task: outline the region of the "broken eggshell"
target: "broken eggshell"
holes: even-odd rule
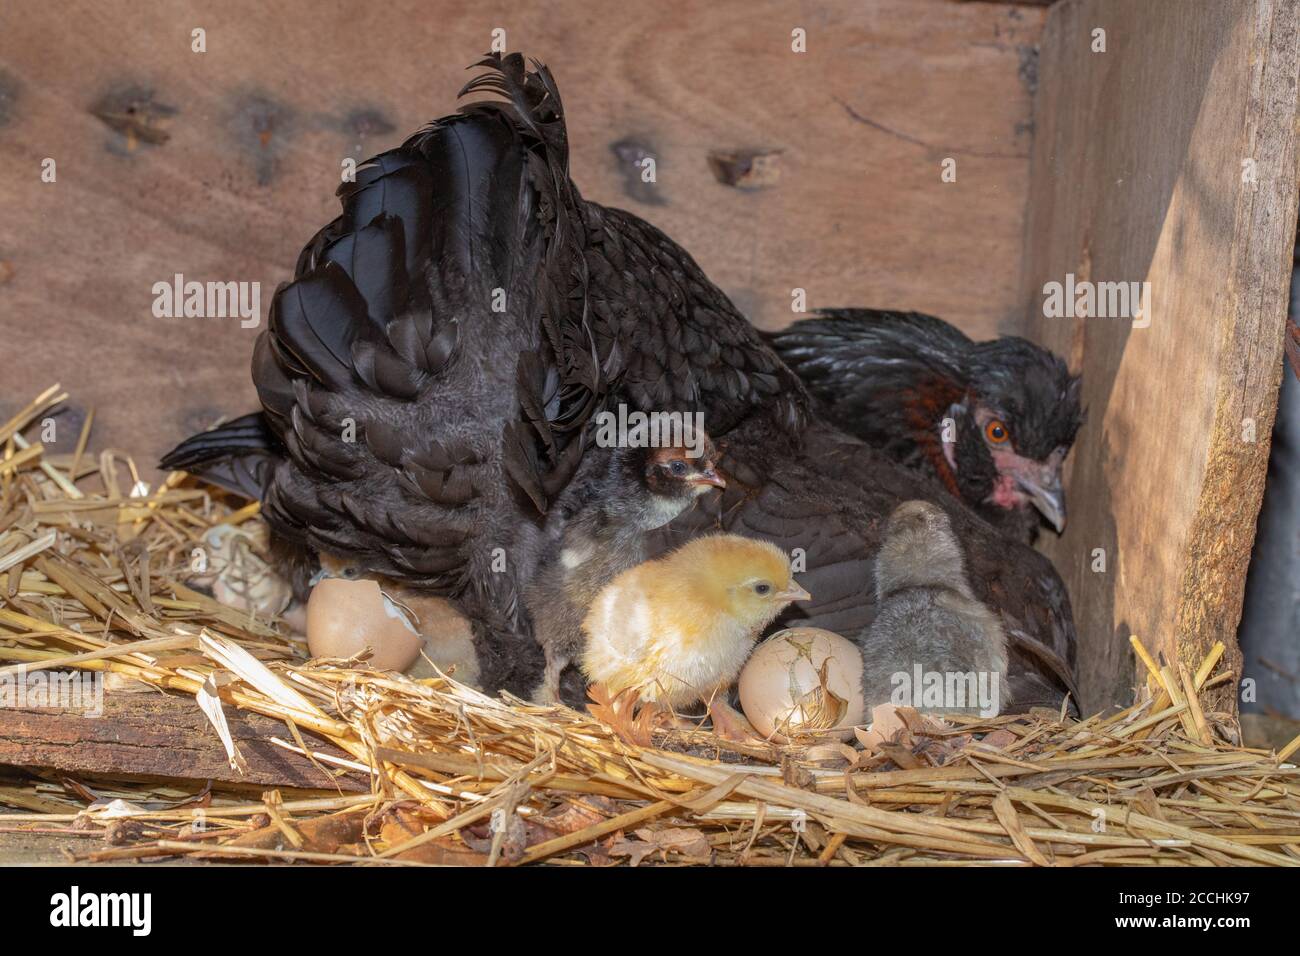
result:
[[[422,644],[421,636],[401,608],[388,597],[374,580],[333,578],[325,578],[314,586],[307,604],[307,643],[313,657],[351,658],[369,647],[374,653],[365,666],[383,670],[401,671],[410,666],[418,657]]]
[[[759,734],[779,741],[815,737],[851,738],[852,727],[863,722],[865,710],[862,688],[862,658],[855,644],[832,632],[814,627],[795,627],[778,632],[757,647],[746,662],[739,679],[739,693],[742,709]]]

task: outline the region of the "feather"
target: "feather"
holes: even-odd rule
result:
[[[272,305],[268,329],[278,347],[292,355],[302,367],[324,386],[337,390],[347,387],[353,379],[352,343],[356,340],[359,325],[367,321],[367,305],[345,272],[335,263],[327,261],[321,268],[287,286],[277,293]]]
[[[405,240],[401,220],[386,213],[378,216],[368,225],[359,230],[342,235],[326,246],[321,254],[323,261],[334,262],[351,278],[367,307],[367,314],[379,330],[404,307],[409,292],[405,258]]]
[[[163,456],[159,466],[169,470],[183,470],[201,477],[223,488],[253,500],[259,499],[278,455],[283,453],[283,445],[271,430],[262,413],[253,413],[236,419],[187,439]]]
[[[541,464],[528,427],[523,422],[509,422],[505,428],[502,452],[503,464],[514,485],[527,496],[539,515],[545,515],[547,508],[547,497],[544,490]]]
[[[412,401],[418,397],[424,380],[422,373],[384,345],[370,340],[361,340],[354,343],[352,350],[352,361],[357,376],[376,394]]]
[[[428,259],[434,212],[427,198],[435,192],[434,178],[422,157],[405,146],[379,155],[366,162],[356,171],[355,182],[344,182],[336,192],[345,207],[340,226],[341,231],[354,231],[367,225],[384,215],[395,215],[401,225],[407,276],[417,276]]]
[[[458,470],[442,471],[434,471],[408,463],[403,473],[412,486],[427,499],[445,508],[455,508],[465,505],[473,499],[475,490],[472,483],[464,473]]]
[[[447,370],[456,354],[460,330],[459,322],[453,317],[445,321],[424,347],[423,360],[423,367],[432,374],[438,374]]]
[[[369,419],[364,426],[364,440],[371,451],[379,461],[394,467],[401,467],[406,456],[407,449],[406,444],[407,440],[402,431],[389,423],[380,419]]]
[[[279,363],[273,340],[269,331],[262,331],[255,342],[252,363],[252,377],[265,413],[268,417],[268,425],[274,433],[280,433],[286,428],[294,399],[291,381]]]

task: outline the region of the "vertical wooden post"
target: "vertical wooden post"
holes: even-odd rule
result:
[[[1296,119],[1300,40],[1296,0],[1268,0],[1207,4],[1126,3],[1121,0],[1068,0],[1052,8],[1042,44],[1023,287],[1031,334],[1082,368],[1088,419],[1069,464],[1070,526],[1062,538],[1045,544],[1070,587],[1080,634],[1080,683],[1086,709],[1129,700],[1134,679],[1127,637],[1134,632],[1171,664],[1194,668],[1217,639],[1228,644],[1227,666],[1241,668],[1235,637],[1263,485],[1282,364],[1282,344],[1297,208]],[[1070,283],[1102,282],[1149,283],[1149,313],[1137,321],[1122,317],[1061,318],[1045,314],[1047,283]],[[1229,687],[1217,704],[1235,707]]]

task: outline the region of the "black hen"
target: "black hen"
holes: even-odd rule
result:
[[[1033,542],[1042,516],[1060,532],[1064,528],[1066,511],[1060,471],[1081,424],[1080,381],[1055,354],[1013,335],[977,343],[943,320],[925,314],[836,308],[766,336],[781,357],[800,376],[817,400],[820,415],[904,464],[924,470],[1010,537]]]
[[[163,467],[184,468],[261,498],[278,554],[301,588],[319,554],[334,556],[361,570],[456,599],[477,628],[483,681],[494,687],[529,688],[540,672],[541,652],[519,620],[521,585],[531,574],[546,505],[563,488],[583,456],[583,429],[604,377],[582,308],[581,239],[563,213],[575,204],[564,168],[548,164],[565,150],[557,100],[534,78],[528,110],[497,102],[470,105],[368,162],[339,191],[344,213],[315,236],[299,257],[294,281],[276,290],[267,330],[257,340],[252,372],[263,406],[261,422],[250,416],[188,440],[163,459]],[[466,89],[490,85],[490,73]]]
[[[279,291],[253,363],[269,427],[285,452],[268,471],[262,499],[273,530],[299,548],[349,557],[371,570],[456,599],[477,628],[484,686],[527,693],[541,675],[541,657],[518,598],[531,576],[548,511],[583,459],[595,413],[622,403],[641,411],[698,410],[721,447],[728,488],[720,508],[689,512],[662,533],[669,540],[707,524],[772,540],[806,564],[810,622],[853,637],[872,619],[871,563],[886,518],[901,500],[926,496],[950,507],[977,596],[1002,613],[1019,654],[1012,664],[1014,705],[1057,704],[1069,686],[1074,634],[1067,596],[1049,561],[1031,550],[1008,545],[928,482],[813,417],[804,387],[679,245],[637,216],[583,200],[570,180],[561,102],[548,71],[513,54],[480,63],[490,69],[466,89],[495,93],[375,159],[342,191],[344,215],[323,230],[302,254],[295,282]],[[268,448],[226,448],[204,462],[184,444],[164,463],[230,469],[230,455],[266,457]],[[211,433],[190,440],[217,450],[222,440]]]

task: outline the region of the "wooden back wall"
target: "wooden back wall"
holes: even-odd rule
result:
[[[335,216],[342,159],[372,156],[454,106],[468,66],[489,48],[494,28],[505,28],[507,48],[538,57],[553,68],[569,114],[574,177],[587,197],[634,210],[674,236],[757,323],[776,328],[791,320],[791,289],[806,288],[809,307],[858,304],[931,310],[981,335],[1023,326],[1018,286],[1041,9],[932,0],[881,0],[799,5],[778,2],[518,3],[391,0],[379,7],[336,1],[141,4],[123,0],[52,3],[12,0],[0,5],[0,176],[0,418],[57,380],[71,392],[73,407],[55,445],[75,442],[77,410],[96,407],[95,446],[123,448],[145,466],[186,434],[256,407],[247,367],[255,334],[232,319],[157,319],[151,313],[153,283],[173,279],[261,282],[263,313],[309,236]],[[771,155],[765,186],[725,186],[710,168],[709,155],[750,150]],[[649,187],[632,164],[643,152],[657,158],[657,183]],[[957,159],[957,182],[940,182],[940,163]],[[791,52],[791,30],[806,29],[807,53]],[[191,52],[191,30],[205,29],[207,53]],[[55,159],[57,182],[41,182],[43,159]]]

